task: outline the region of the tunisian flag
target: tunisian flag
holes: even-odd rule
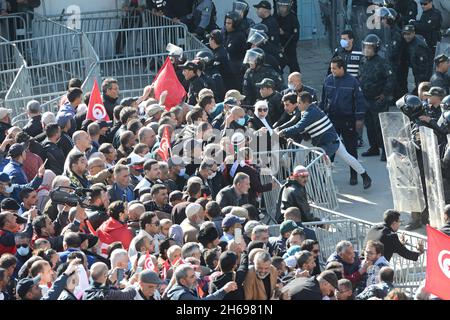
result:
[[[154,91],[156,99],[159,99],[162,92],[167,91],[168,93],[165,101],[165,105],[167,112],[173,107],[179,104],[183,100],[187,93],[182,85],[179,81],[174,68],[171,62],[169,56],[156,76],[153,82],[154,86]]]
[[[171,139],[168,127],[167,126],[164,130],[162,138],[160,142],[160,145],[156,152],[159,154],[163,161],[167,161],[170,156],[171,150],[171,145],[170,143]]]
[[[450,300],[450,237],[443,233],[429,226],[427,226],[428,247],[427,252],[426,284],[425,290],[435,295],[442,299]]]
[[[87,119],[95,121],[110,121],[110,119],[106,110],[103,104],[97,80],[94,80],[94,83],[89,102],[86,118]]]

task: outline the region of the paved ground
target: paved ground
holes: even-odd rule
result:
[[[351,216],[373,222],[378,222],[382,221],[383,212],[387,209],[393,208],[393,202],[386,162],[381,162],[378,157],[374,157],[364,158],[360,157],[360,161],[367,170],[373,181],[372,187],[367,190],[363,190],[361,177],[359,180],[359,184],[355,186],[349,186],[349,170],[348,166],[338,159],[335,160],[333,172],[334,176],[334,180],[338,190],[339,206],[338,211]],[[328,62],[331,56],[331,52],[325,41],[317,40],[312,41],[304,41],[300,42],[298,52],[300,65],[303,76],[304,83],[315,88],[320,97],[323,80],[326,74],[328,67]],[[359,154],[366,150],[368,143],[365,137],[365,147],[359,149]],[[406,224],[410,217],[405,214],[401,219]],[[425,228],[420,228],[417,232],[425,235]]]

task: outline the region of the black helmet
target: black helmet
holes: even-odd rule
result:
[[[445,97],[444,98],[441,103],[442,110],[446,111],[450,111],[450,95],[449,95]]]
[[[232,11],[237,12],[240,16],[242,19],[247,17],[249,10],[249,5],[246,1],[242,0],[238,0],[240,1],[234,1],[232,7]]]
[[[259,46],[267,41],[268,41],[269,38],[266,33],[258,31],[254,30],[250,32],[249,35],[247,39],[247,43],[251,43],[253,45]]]
[[[202,50],[203,51],[199,51],[196,55],[195,58],[201,60],[205,63],[206,66],[210,66],[213,64],[214,60],[214,56],[210,51]]]
[[[411,120],[415,119],[423,113],[423,103],[420,99],[420,98],[414,95],[410,95],[408,94],[403,97],[403,103],[400,105],[397,104],[400,108],[403,113]]]
[[[224,23],[226,19],[231,19],[233,24],[233,28],[236,29],[237,29],[241,21],[241,17],[238,13],[234,11],[229,11],[225,16],[225,18]]]
[[[254,48],[247,50],[243,63],[245,64],[249,63],[253,63],[258,66],[260,66],[264,64],[265,58],[265,51],[260,48]]]
[[[269,33],[269,29],[268,28],[265,24],[259,23],[257,24],[256,24],[250,29],[254,29],[258,31],[261,31],[267,34]]]
[[[280,7],[285,6],[289,7],[288,8],[288,10],[286,11],[290,12],[291,10],[292,4],[292,0],[278,0],[276,4],[278,9],[278,15],[280,15]]]
[[[376,53],[380,49],[381,45],[381,40],[377,35],[373,34],[370,34],[366,36],[362,43],[364,49],[364,46],[368,46],[369,45],[374,47]]]

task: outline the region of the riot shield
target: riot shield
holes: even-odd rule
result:
[[[387,166],[389,174],[394,205],[395,210],[406,212],[422,212],[426,205],[423,193],[416,153],[416,147],[411,138],[410,120],[400,112],[387,112],[379,114],[380,122],[385,146],[387,161]]]
[[[421,126],[420,129],[420,137],[423,160],[423,164],[426,184],[428,209],[430,217],[430,225],[435,228],[439,228],[444,224],[443,215],[445,203],[445,198],[443,186],[443,180],[441,170],[441,164],[438,145],[437,138],[432,129]]]

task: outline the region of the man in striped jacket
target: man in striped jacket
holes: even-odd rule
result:
[[[309,135],[314,146],[322,148],[330,158],[335,154],[344,161],[358,173],[362,176],[364,189],[368,189],[371,185],[371,179],[362,165],[351,155],[347,151],[344,145],[340,140],[334,127],[327,115],[318,107],[316,103],[312,103],[312,97],[310,93],[306,92],[301,92],[298,97],[298,104],[303,114],[301,120],[293,126],[282,130],[275,130],[281,137],[292,138],[298,142],[302,140],[302,135]]]

